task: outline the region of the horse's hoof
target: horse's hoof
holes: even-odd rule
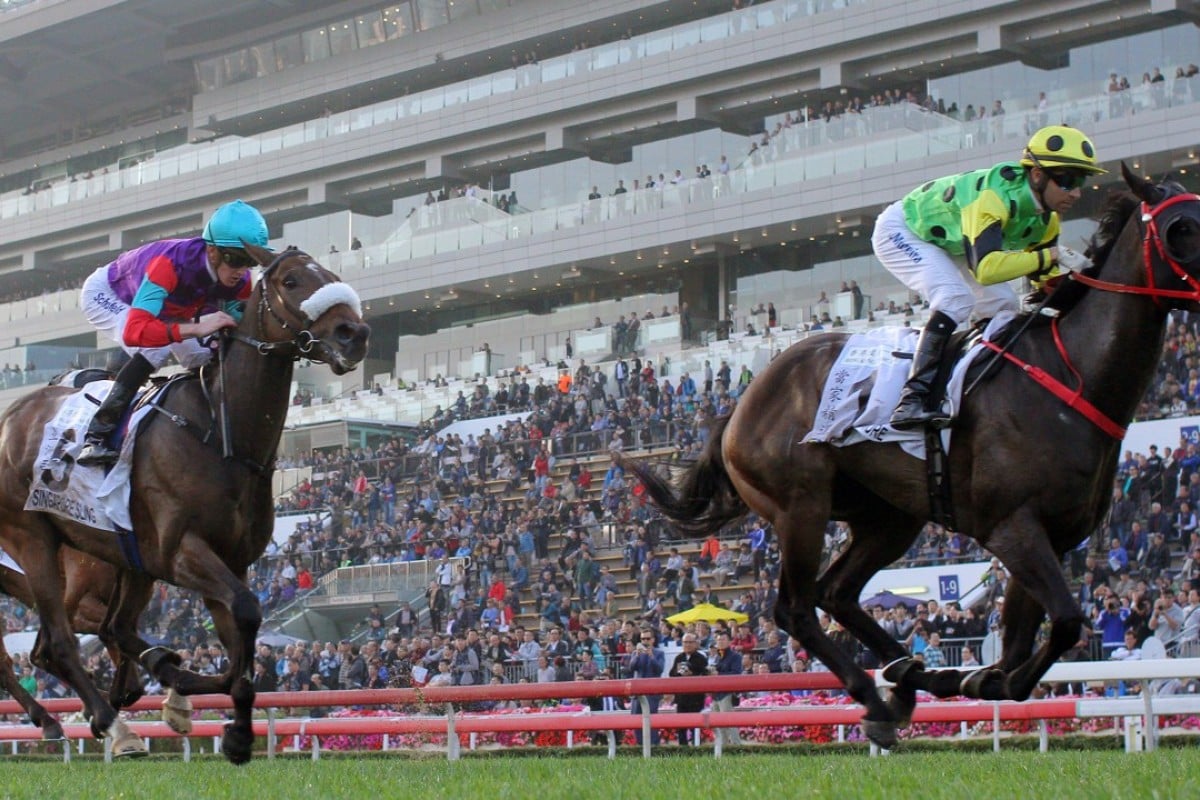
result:
[[[162,719],[172,731],[180,735],[189,735],[193,729],[193,724],[191,716],[193,710],[193,706],[190,700],[172,689],[168,693],[162,707]]]
[[[881,748],[890,750],[894,748],[898,740],[896,723],[889,721],[879,721],[863,719],[861,724],[864,733],[870,741]]]
[[[114,758],[139,758],[148,755],[148,751],[144,742],[140,737],[133,733],[123,721],[117,719],[110,727],[107,733],[112,739],[112,754]]]
[[[897,685],[905,685],[905,678],[915,671],[922,671],[926,668],[923,663],[911,657],[906,657],[894,661],[888,664],[883,668],[882,675],[884,679]]]
[[[51,720],[45,723],[42,727],[42,739],[48,741],[56,741],[66,739],[64,731],[61,725],[58,721]]]
[[[981,668],[970,673],[963,679],[960,688],[961,694],[966,697],[985,700],[1000,700],[1005,699],[1003,691],[1004,681],[1004,674],[1002,670],[991,668]]]
[[[226,758],[234,765],[241,765],[251,761],[252,749],[254,737],[252,728],[248,724],[243,727],[231,723],[226,725],[222,738],[221,749]]]
[[[89,725],[93,738],[97,740],[101,740],[106,736],[104,729],[100,728],[95,717],[91,717],[89,720]]]

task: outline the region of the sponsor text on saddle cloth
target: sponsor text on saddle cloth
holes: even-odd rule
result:
[[[31,489],[24,509],[50,513],[97,529],[109,531],[129,531],[132,527],[129,506],[134,434],[140,421],[152,409],[144,405],[136,409],[131,418],[118,461],[106,475],[102,466],[84,467],[77,465],[74,457],[82,447],[84,434],[98,406],[97,401],[102,401],[113,384],[110,380],[90,382],[79,392],[66,396],[58,411],[45,427],[38,455],[34,462]]]
[[[893,352],[912,352],[919,330],[901,327],[883,327],[852,335],[829,373],[812,429],[802,441],[847,446],[867,441],[898,443],[904,451],[915,457],[925,459],[924,430],[897,431],[888,422],[910,371],[911,360],[894,357]],[[952,418],[959,414],[965,376],[969,366],[985,348],[977,343],[971,347],[955,365],[945,392]],[[992,320],[986,328],[984,338],[991,339],[1015,317],[1005,312]],[[943,445],[948,451],[951,428],[943,430]],[[869,391],[864,406],[862,394]]]

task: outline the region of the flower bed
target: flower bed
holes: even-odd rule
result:
[[[743,743],[778,744],[806,742],[814,745],[837,741],[837,725],[802,725],[798,726],[773,726],[740,728]],[[525,748],[530,747],[566,747],[567,731],[521,732],[477,732],[475,747]],[[832,706],[853,704],[848,696],[819,692],[797,697],[787,692],[742,698],[738,708],[744,709],[797,706]],[[1047,721],[1049,734],[1056,737],[1073,734],[1117,733],[1116,721],[1111,716],[1083,719],[1055,719]],[[322,736],[320,744],[323,749],[353,751],[382,750],[384,738],[382,734]],[[962,728],[959,722],[938,722],[934,723],[915,723],[900,732],[901,739],[943,739],[961,736]],[[393,749],[445,748],[447,736],[435,733],[391,734],[388,746]],[[587,711],[586,705],[558,705],[549,707],[484,712],[483,716],[560,713],[579,714]],[[1158,716],[1159,727],[1200,731],[1200,716]],[[1039,731],[1036,720],[1014,720],[1001,722],[1001,731],[1013,735],[1033,735]],[[396,712],[384,710],[345,709],[330,713],[329,718],[361,718],[394,716]],[[846,726],[844,737],[847,742],[865,742],[859,725]],[[572,738],[575,745],[587,743],[594,731],[575,731]],[[973,734],[991,733],[991,723],[978,723],[968,730]],[[636,743],[634,731],[622,731],[620,744],[631,745]],[[303,736],[299,742],[302,749],[311,748],[312,736]],[[460,746],[469,747],[471,734],[460,733]],[[701,730],[703,741],[712,741],[712,730]],[[662,731],[663,740],[667,741],[673,731]],[[664,704],[660,711],[671,711],[671,706]]]

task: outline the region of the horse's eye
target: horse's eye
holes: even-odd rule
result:
[[[283,284],[284,288],[290,290],[295,289],[298,285],[298,281],[294,278],[288,277],[284,279]]]

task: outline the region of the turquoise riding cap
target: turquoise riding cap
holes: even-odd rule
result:
[[[244,243],[265,247],[268,243],[268,230],[265,220],[259,211],[252,206],[239,199],[223,205],[216,210],[206,224],[201,237],[211,245],[242,248]]]

